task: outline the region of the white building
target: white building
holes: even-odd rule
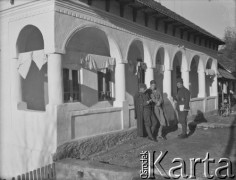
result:
[[[0,2],[0,16],[1,20],[0,29],[0,104],[0,176],[4,178],[11,177],[42,166],[52,161],[52,156],[58,145],[75,138],[80,138],[128,128],[135,126],[133,96],[137,90],[138,82],[144,82],[149,86],[150,80],[156,79],[160,88],[170,99],[176,92],[175,78],[182,75],[185,87],[189,88],[192,96],[191,103],[191,114],[201,111],[205,113],[210,113],[216,111],[218,107],[217,100],[217,59],[216,61],[218,45],[223,44],[221,40],[152,0],[67,0],[27,0],[8,0]],[[144,62],[147,68],[137,75],[137,64],[142,64]]]

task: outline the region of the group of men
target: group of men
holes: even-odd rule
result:
[[[163,128],[169,125],[168,115],[168,111],[165,111],[165,102],[163,99],[162,93],[160,91],[157,87],[155,80],[151,80],[150,83],[150,87],[148,90],[145,84],[139,84],[139,89],[138,93],[134,96],[135,114],[135,119],[137,119],[138,136],[143,137],[147,135],[148,139],[155,141],[159,138],[166,139],[165,135],[163,133]],[[177,93],[175,97],[173,97],[174,102],[175,106],[175,112],[177,112],[177,122],[181,123],[182,129],[182,133],[177,137],[182,138],[187,138],[187,116],[190,109],[189,103],[190,101],[190,94],[189,90],[184,87],[182,78],[178,78],[176,82],[177,82]],[[159,123],[159,128],[158,126]]]

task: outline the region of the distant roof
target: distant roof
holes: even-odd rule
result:
[[[231,79],[235,80],[236,78],[233,76],[234,75],[224,69],[220,68],[218,68],[219,76],[221,78]]]
[[[217,44],[226,44],[221,39],[208,32],[195,24],[181,16],[167,8],[160,3],[153,0],[135,0],[135,2],[137,2],[146,6],[162,14],[163,15],[167,16],[172,19],[177,21],[182,24],[186,25],[186,26],[191,28],[201,33],[202,34],[207,36],[213,39],[219,43]]]
[[[230,59],[226,57],[223,55],[219,55],[217,59],[219,64],[225,69],[231,72],[236,72],[236,61],[232,59]]]

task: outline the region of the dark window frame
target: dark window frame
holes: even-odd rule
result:
[[[81,84],[79,83],[78,76],[79,70],[76,70],[67,68],[63,68],[63,84],[64,92],[63,97],[64,103],[81,102]],[[70,71],[72,71],[72,78],[71,81],[69,77],[70,75]]]
[[[113,74],[112,70],[111,70],[107,68],[106,71],[106,73],[98,71],[97,70],[98,92],[98,101],[111,101],[112,99],[112,89],[111,85],[112,79],[112,72]]]

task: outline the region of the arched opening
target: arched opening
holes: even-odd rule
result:
[[[64,102],[80,102],[85,105],[89,107],[101,101],[109,101],[113,99],[114,77],[114,73],[113,68],[115,64],[115,59],[110,57],[110,53],[109,42],[105,32],[97,28],[91,27],[87,27],[76,32],[69,40],[66,47],[66,53],[65,58],[63,62],[63,74],[64,96]]]
[[[194,56],[191,62],[190,71],[189,73],[190,87],[189,87],[191,95],[191,98],[195,98],[198,97],[199,89],[198,71],[199,63],[199,56]]]
[[[27,103],[27,108],[33,110],[39,110],[44,111],[46,106],[48,103],[48,86],[47,71],[47,67],[46,58],[44,52],[44,42],[42,34],[37,27],[30,25],[26,25],[21,31],[17,40],[17,46],[19,66],[18,70],[22,76],[21,80],[22,86],[22,97],[23,101]]]
[[[163,91],[163,86],[164,70],[164,61],[165,51],[163,47],[161,47],[158,51],[156,55],[156,67],[154,73],[154,79],[157,83],[157,87],[162,93]]]
[[[212,88],[213,88],[212,86],[214,81],[215,73],[215,72],[212,67],[213,61],[211,58],[209,59],[208,60],[206,66],[206,79],[205,77],[206,85],[206,96],[211,96],[212,92]]]
[[[127,55],[128,62],[125,67],[126,81],[126,99],[127,99],[129,104],[132,105],[134,104],[133,99],[133,98],[136,92],[137,94],[138,88],[138,84],[140,83],[144,83],[145,81],[145,72],[144,68],[141,67],[143,66],[139,66],[144,60],[144,55],[143,44],[141,41],[137,40],[136,40],[131,43],[131,44],[128,51],[128,57]]]
[[[176,81],[177,78],[181,78],[182,74],[181,76],[182,58],[182,51],[181,53],[180,51],[176,53],[174,57],[172,62],[172,66],[173,68],[171,73],[172,83],[171,89],[172,89],[171,93],[173,97],[177,94],[177,90]]]

